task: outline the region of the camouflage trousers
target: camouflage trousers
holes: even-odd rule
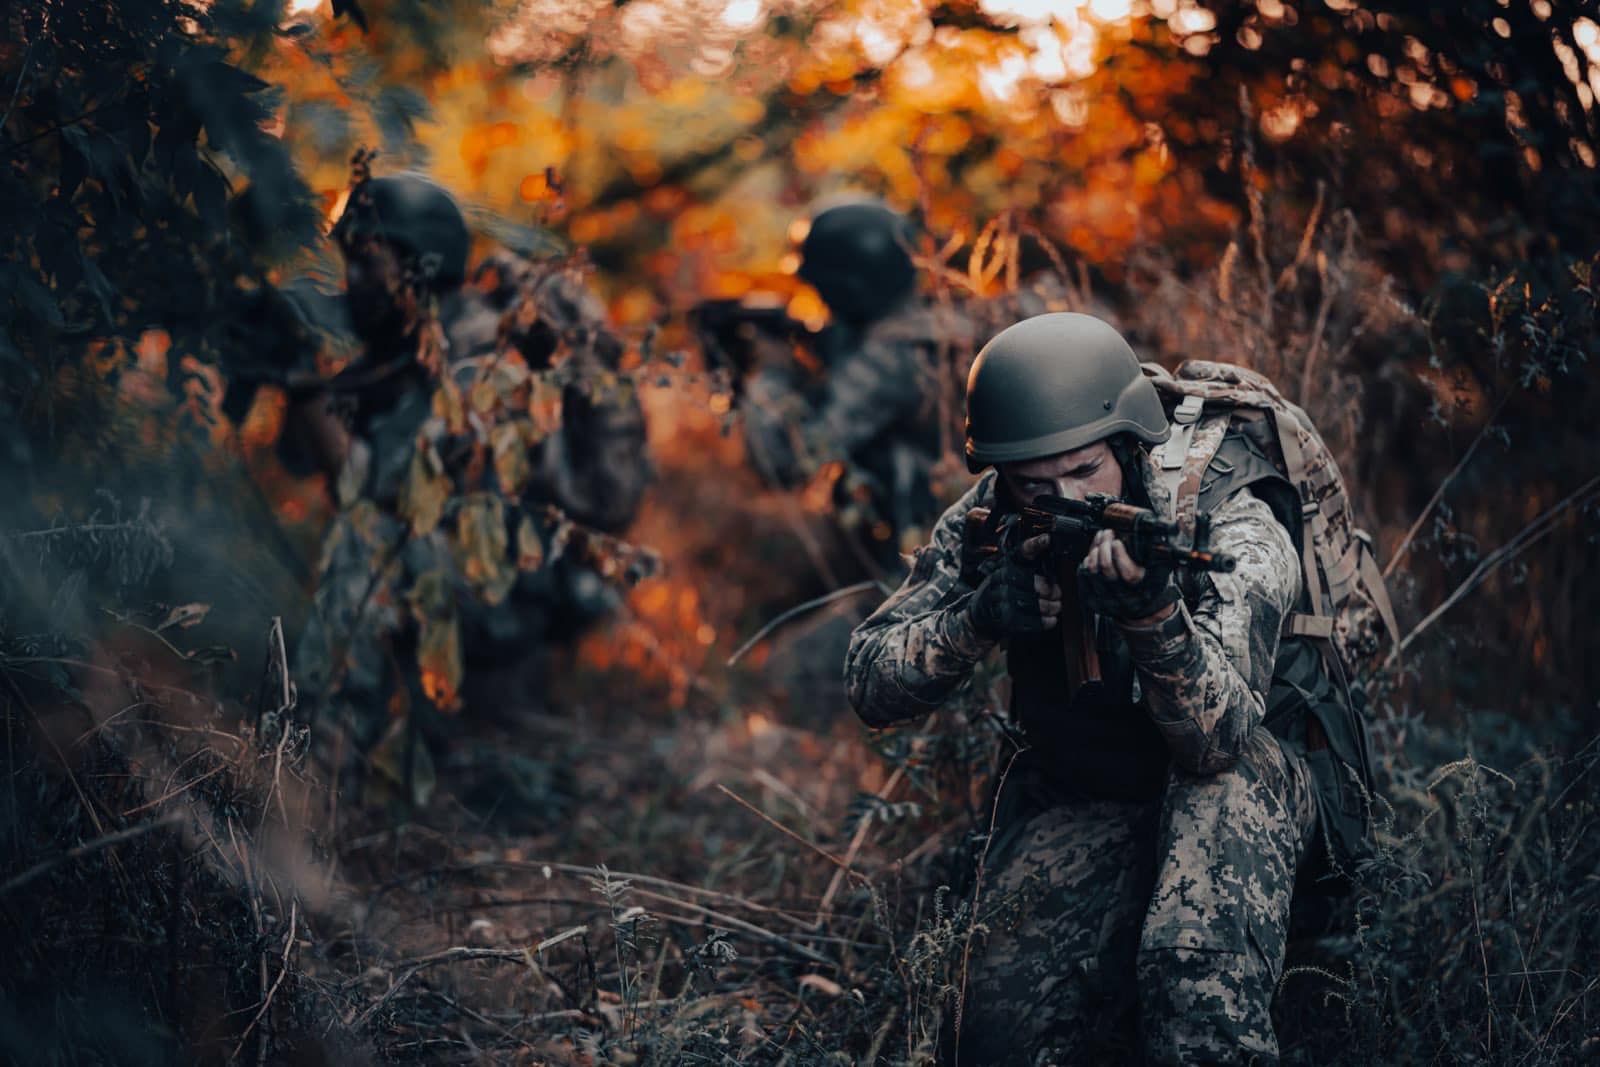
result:
[[[1025,818],[989,858],[980,906],[990,934],[970,965],[961,1029],[960,1060],[963,1064],[1062,1064],[1135,1060],[1134,1031],[1147,1064],[1277,1063],[1278,1049],[1270,1018],[1271,1002],[1283,965],[1295,872],[1316,828],[1316,809],[1305,762],[1264,729],[1256,729],[1240,762],[1220,774],[1201,777],[1173,771],[1159,803],[1081,802],[1051,807]]]

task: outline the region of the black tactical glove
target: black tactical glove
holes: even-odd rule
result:
[[[1151,563],[1142,567],[1133,561],[1125,545],[1107,532],[1097,536],[1076,575],[1082,604],[1092,612],[1120,621],[1132,621],[1146,618],[1177,602],[1182,597],[1174,579],[1174,570],[1170,563]]]
[[[974,627],[981,636],[995,641],[1012,635],[1043,632],[1055,626],[1061,610],[1061,590],[1055,582],[1040,572],[1039,556],[1048,545],[1048,535],[1026,542],[1018,549],[1005,553],[977,589],[967,609]]]

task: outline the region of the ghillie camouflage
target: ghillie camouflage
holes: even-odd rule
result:
[[[310,620],[298,649],[297,668],[313,698],[348,709],[359,742],[373,743],[384,725],[424,706],[451,712],[461,707],[469,662],[493,664],[510,656],[527,663],[549,635],[552,612],[586,613],[565,603],[574,573],[590,569],[620,580],[635,580],[652,567],[648,555],[580,523],[616,530],[632,518],[647,480],[643,419],[631,382],[615,369],[621,346],[575,275],[555,267],[530,264],[518,268],[512,284],[457,289],[441,297],[434,327],[444,356],[437,374],[420,362],[386,397],[360,397],[365,407],[338,483],[341,510],[327,538]],[[414,657],[416,676],[393,667]],[[493,260],[500,272],[510,271],[503,255]]]

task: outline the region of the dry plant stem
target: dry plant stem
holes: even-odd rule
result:
[[[1314,374],[1322,347],[1322,340],[1337,292],[1330,280],[1326,271],[1321,271],[1322,293],[1307,352],[1302,362],[1298,396],[1298,402],[1303,407],[1309,405],[1314,379]]]
[[[280,986],[289,972],[289,958],[294,944],[298,921],[298,899],[292,899],[290,918],[280,961],[279,973],[252,1020],[241,1036],[239,1041],[229,1058],[230,1062],[236,1061],[251,1034],[267,1013]],[[264,1039],[260,1045],[257,1062],[265,1062],[267,1051],[267,1043]]]
[[[792,619],[814,609],[880,586],[879,581],[870,579],[831,592],[789,608],[764,625],[726,660],[725,666],[732,667],[752,648],[773,631]]]
[[[752,911],[782,919],[802,929],[810,929],[809,923],[790,913],[735,895],[650,876],[614,871],[613,876],[631,883],[635,892],[640,892],[638,885],[654,885],[661,888],[687,891],[721,903],[743,907]],[[588,869],[569,865],[548,864],[552,870],[574,875],[585,875]]]
[[[775,820],[720,783],[716,783],[718,789],[755,815],[788,837],[826,859],[847,872],[860,877],[859,873],[849,869],[849,864]]]
[[[1410,549],[1424,524],[1439,504],[1448,488],[1464,469],[1497,422],[1499,416],[1511,398],[1509,394],[1500,400],[1486,422],[1457,462],[1441,481],[1424,507],[1407,531],[1381,573],[1386,580]]]
[[[281,717],[293,707],[294,699],[281,616],[273,616],[269,625],[267,659],[263,669],[262,690],[263,696],[275,672],[279,681],[278,706],[277,711]],[[259,730],[261,718],[266,710],[266,702],[263,698],[258,704],[256,716],[256,725]]]
[[[663,912],[652,912],[656,917],[686,925],[701,926],[711,924],[720,924],[767,942],[792,954],[812,962],[831,966],[836,962],[818,952],[773,932],[744,921],[696,904],[640,890],[635,887],[631,891],[640,896],[688,908],[700,914],[700,918],[675,915]]]
[[[635,892],[639,885],[655,886],[662,889],[692,893],[713,901],[740,907],[781,919],[802,930],[811,931],[813,927],[809,921],[784,911],[732,894],[653,876],[623,871],[611,871],[612,878],[629,882]],[[542,873],[544,869],[571,877],[587,879],[593,877],[593,867],[551,862],[498,860],[490,863],[441,868],[412,872],[398,882],[385,886],[385,890],[419,877],[429,877],[443,873],[467,874],[488,867],[510,870],[523,870]]]
[[[49,745],[80,803],[83,810],[100,834],[107,833],[99,814],[89,799],[66,757],[50,732],[46,729],[38,712],[27,700],[22,690],[10,676],[0,671],[15,698],[33,720],[36,729]],[[113,854],[109,859],[109,864],[124,888],[128,890],[128,881],[126,873]],[[0,658],[0,666],[21,662],[36,662],[40,660],[20,660],[12,658]],[[102,668],[97,668],[116,677],[116,673]],[[65,661],[76,665],[80,661]],[[89,663],[82,666],[94,666]]]
[[[159,797],[137,806],[122,813],[122,818],[131,818],[160,805],[188,791],[203,782],[230,768],[228,764],[220,763],[217,766],[176,788],[170,790]]]
[[[456,946],[429,955],[404,961],[399,965],[403,972],[379,1001],[360,1014],[352,1025],[356,1029],[362,1028],[383,1009],[415,974],[428,967],[458,962],[477,960],[493,960],[531,967],[531,951],[539,950],[474,948]]]
[[[155,830],[177,825],[181,822],[181,816],[171,815],[161,819],[143,823],[81,843],[54,857],[40,862],[0,885],[0,896],[22,887],[59,866],[100,850],[143,835]]]
[[[1544,538],[1554,527],[1556,519],[1573,508],[1581,505],[1600,490],[1600,476],[1596,476],[1536,518],[1512,539],[1482,559],[1464,581],[1439,605],[1418,623],[1392,651],[1388,660],[1391,664],[1423,633],[1445,613],[1472,592],[1498,569]]]
[[[962,948],[960,978],[954,1020],[955,1044],[959,1045],[967,988],[971,943],[978,921],[978,912],[983,884],[983,876],[988,855],[994,836],[999,807],[999,800],[1010,770],[1021,749],[1011,755],[998,780],[992,805],[988,830],[976,870],[968,924]]]
[[[814,822],[818,816],[814,807],[794,788],[762,767],[755,767],[752,772],[752,778],[757,782],[789,802],[808,822]]]
[[[836,870],[822,898],[814,924],[820,929],[829,917],[833,900],[842,884],[846,872],[854,862],[868,835],[873,821],[869,818],[864,818],[853,836],[844,858],[844,866]],[[904,767],[897,766],[885,784],[876,795],[877,801],[884,802],[898,785],[904,774]]]
[[[102,608],[103,613],[129,629],[136,630],[153,639],[167,649],[179,661],[188,662],[190,656],[173,644],[158,630],[144,625],[108,609]]]
[[[1284,289],[1293,284],[1300,268],[1308,261],[1324,208],[1327,186],[1325,181],[1319,180],[1316,185],[1316,199],[1302,232],[1300,241],[1293,259],[1279,274],[1275,288]]]
[[[286,831],[291,826],[280,783],[284,748],[288,741],[290,733],[286,726],[279,731],[279,738],[275,748],[273,773],[268,784],[268,795],[263,804],[256,831],[258,837],[264,829],[266,821],[275,799]]]

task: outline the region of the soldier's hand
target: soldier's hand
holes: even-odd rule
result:
[[[981,636],[998,640],[1013,635],[1044,632],[1057,625],[1062,608],[1062,591],[1054,580],[1042,572],[1041,561],[1048,551],[1050,540],[1048,533],[1026,540],[1016,549],[1002,556],[992,572],[983,581],[969,603],[968,612],[974,627]]]
[[[1078,571],[1079,592],[1085,606],[1096,613],[1124,622],[1144,622],[1166,617],[1180,597],[1171,566],[1141,565],[1133,559],[1126,546],[1112,530],[1101,530],[1096,534]]]
[[[965,516],[961,552],[961,580],[974,590],[995,568],[1001,558],[998,545],[990,535],[987,526],[991,513],[991,508],[979,506],[969,510]]]

